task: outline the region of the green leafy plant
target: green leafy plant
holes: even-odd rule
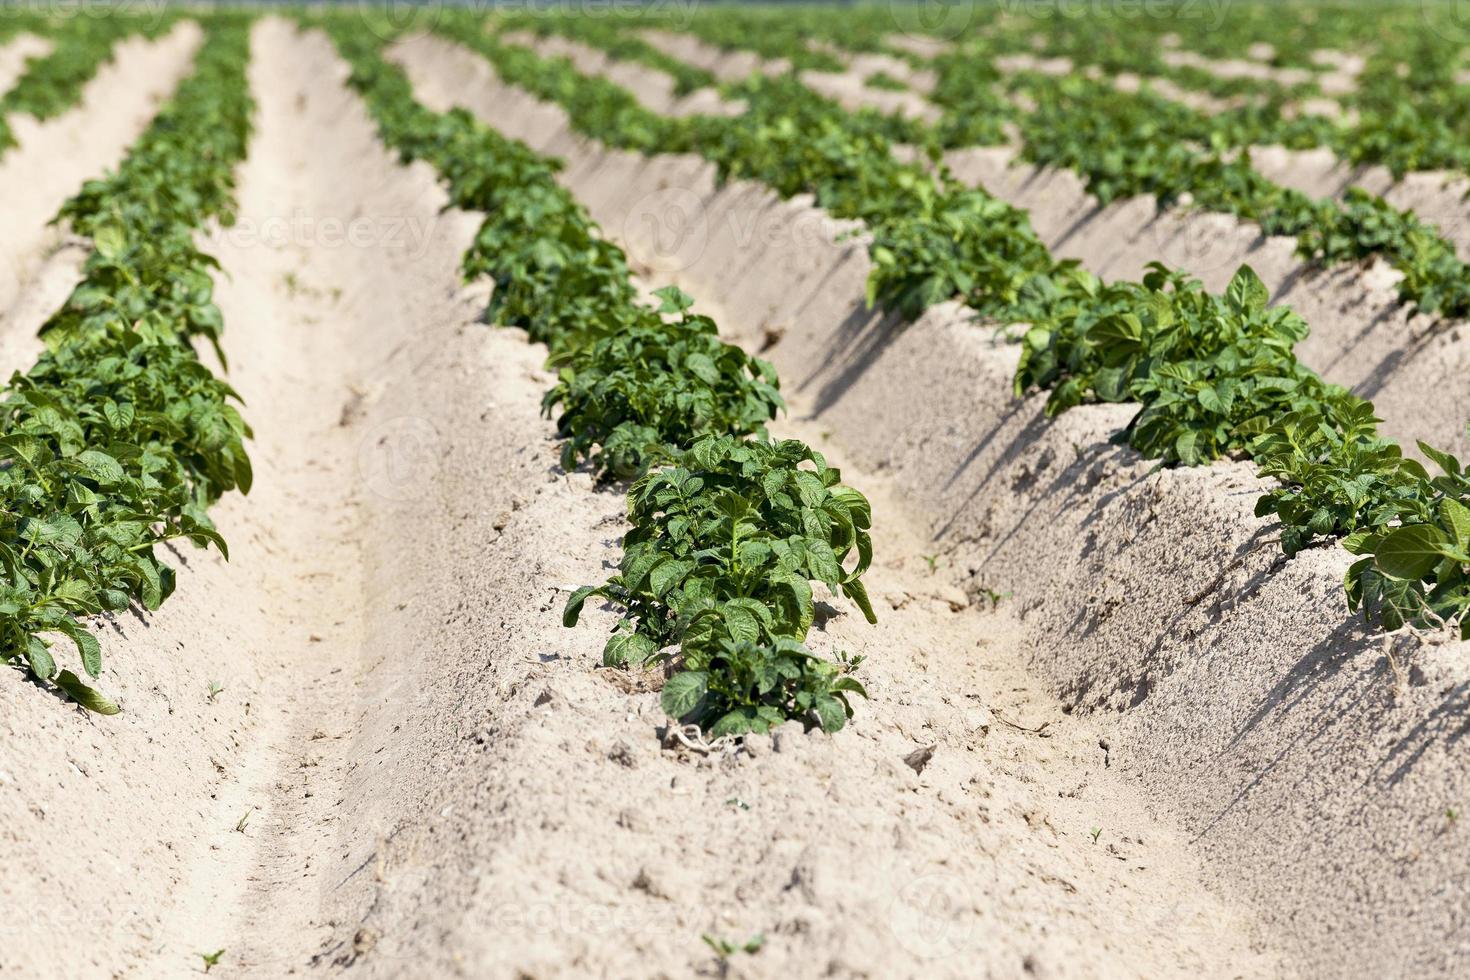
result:
[[[765,943],[765,934],[759,934],[742,943],[738,943],[719,937],[703,934],[702,941],[715,953],[716,957],[723,962],[738,953],[754,954],[760,951]]]
[[[1419,448],[1441,468],[1441,475],[1419,482],[1418,513],[1404,515],[1402,523],[1390,527],[1376,526],[1355,531],[1343,540],[1347,550],[1362,557],[1346,573],[1346,587],[1351,607],[1373,610],[1386,630],[1409,624],[1428,626],[1458,623],[1461,638],[1470,638],[1470,561],[1470,478],[1456,458],[1421,443]]]
[[[229,221],[234,164],[242,157],[249,131],[250,96],[244,78],[248,39],[242,20],[213,18],[195,70],[133,148],[116,174],[87,184],[60,212],[94,244],[81,282],[42,329],[49,348],[29,372],[15,375],[0,395],[0,572],[0,650],[7,661],[57,685],[90,711],[111,715],[119,707],[57,664],[48,635],[63,635],[73,643],[88,677],[101,674],[101,645],[82,620],[136,603],[154,610],[174,591],[174,573],[154,555],[155,546],[178,538],[227,550],[205,511],[222,493],[248,490],[253,476],[242,442],[251,433],[234,404],[237,395],[198,360],[189,341],[195,335],[217,342],[221,318],[210,298],[213,262],[195,249],[189,235],[208,217]]]
[[[174,25],[176,18],[172,13],[160,18],[133,17],[125,13],[111,12],[108,17],[71,17],[60,27],[32,24],[51,36],[53,45],[50,52],[28,58],[25,70],[13,86],[0,97],[0,153],[15,145],[14,136],[4,118],[15,113],[24,113],[41,120],[54,118],[76,104],[87,84],[110,58],[117,43],[129,34],[142,33],[153,35]]]
[[[782,636],[803,640],[815,617],[811,580],[854,600],[869,621],[875,621],[861,577],[871,562],[870,507],[861,493],[840,485],[840,474],[818,453],[794,439],[775,443],[710,436],[634,483],[629,494],[629,522],[619,572],[603,585],[579,588],[568,602],[564,618],[572,626],[589,596],[604,597],[625,611],[605,650],[604,661],[614,665],[647,660],[669,643],[739,642],[761,644]],[[856,562],[850,570],[843,566],[852,557]]]
[[[1001,325],[1026,324],[1016,392],[1047,388],[1052,414],[1087,401],[1137,401],[1141,406],[1122,438],[1166,465],[1203,463],[1224,456],[1254,458],[1280,485],[1262,497],[1259,513],[1282,519],[1280,542],[1289,555],[1317,543],[1411,518],[1424,524],[1421,476],[1393,445],[1377,435],[1371,407],[1298,364],[1294,351],[1307,325],[1289,310],[1272,308],[1259,278],[1243,268],[1222,296],[1211,295],[1187,275],[1156,265],[1142,282],[1103,283],[1071,262],[1056,260],[1019,212],[976,188],[958,185],[939,164],[935,149],[969,133],[993,135],[1016,121],[1033,161],[1082,171],[1101,200],[1147,192],[1167,206],[1184,202],[1257,221],[1266,233],[1296,235],[1300,253],[1329,263],[1381,255],[1404,274],[1401,296],[1424,310],[1457,316],[1470,278],[1438,230],[1368,194],[1350,192],[1344,202],[1319,201],[1264,179],[1242,148],[1266,138],[1292,146],[1320,145],[1341,135],[1319,117],[1289,118],[1281,106],[1309,89],[1241,81],[1226,85],[1153,57],[1151,71],[1228,96],[1265,93],[1270,102],[1214,114],[1201,113],[1152,92],[1121,93],[1105,78],[1051,79],[1026,71],[1003,83],[1035,104],[1022,112],[1004,108],[998,73],[988,66],[968,83],[963,74],[1005,44],[1030,51],[1031,38],[1013,34],[1001,43],[975,37],[930,64],[940,75],[933,97],[952,110],[938,128],[845,109],[812,93],[795,74],[751,78],[725,91],[747,103],[742,116],[659,122],[640,116],[636,102],[603,79],[583,79],[570,64],[485,38],[479,18],[455,15],[441,20],[438,30],[485,53],[504,78],[568,108],[575,129],[613,145],[652,153],[695,148],[715,164],[722,179],[756,178],[783,196],[809,192],[833,216],[863,221],[870,236],[869,302],[909,319],[942,300],[958,300]],[[1144,43],[1102,25],[1105,47],[1095,48],[1094,18],[1085,32],[1064,23],[1042,49],[1119,69],[1134,66]],[[1416,97],[1447,79],[1444,50],[1436,70],[1409,69]],[[894,159],[895,139],[925,147],[934,170]],[[723,11],[708,21],[723,43],[738,44],[728,24],[765,22]],[[1294,57],[1306,63],[1305,35],[1297,35]],[[863,29],[854,33],[875,50],[882,45]]]
[[[632,323],[606,324],[600,337],[551,357],[550,364],[559,368],[558,384],[546,394],[542,407],[548,415],[559,407],[558,432],[563,437],[562,464],[568,471],[587,458],[601,477],[634,477],[660,454],[685,448],[701,437],[712,434],[765,436],[764,424],[784,406],[773,366],[719,339],[716,325],[710,318],[689,313],[692,299],[674,286],[657,291],[664,303],[655,310],[632,307]]]
[[[1249,266],[1240,268],[1223,296],[1209,295],[1197,282],[1153,262],[1141,285],[1092,286],[1095,302],[1081,305],[1026,333],[1016,380],[1018,393],[1034,383],[1053,388],[1046,410],[1052,415],[1088,399],[1140,402],[1141,408],[1125,432],[1130,444],[1152,458],[1191,465],[1243,450],[1280,415],[1319,406],[1330,415],[1359,403],[1342,389],[1325,383],[1296,360],[1292,347],[1308,333],[1305,321],[1288,309],[1267,307],[1267,290]]]
[[[1011,597],[1013,593],[1009,591],[1005,592],[1001,592],[992,588],[985,587],[980,590],[980,594],[984,597],[989,604],[989,607],[992,611],[996,609],[1002,601]]]
[[[487,211],[486,219],[465,260],[465,274],[490,276],[496,283],[489,314],[499,324],[522,327],[549,346],[560,379],[544,403],[558,418],[565,467],[589,458],[602,476],[642,475],[629,492],[631,530],[618,576],[604,585],[576,590],[563,617],[574,626],[587,599],[597,594],[623,606],[625,614],[604,651],[604,662],[615,667],[663,657],[703,686],[688,706],[672,699],[690,680],[671,680],[666,705],[726,733],[766,729],[773,720],[796,716],[835,731],[850,715],[849,695],[863,691],[849,675],[861,657],[822,662],[800,645],[816,615],[812,580],[854,600],[871,621],[872,611],[860,578],[871,560],[869,504],[817,453],[798,442],[769,443],[762,427],[782,404],[771,366],[720,341],[712,321],[690,313],[691,298],[675,288],[660,290],[658,309],[637,303],[623,253],[601,236],[584,211],[555,181],[555,167],[525,148],[482,127],[464,112],[432,113],[415,103],[402,71],[383,62],[376,39],[361,26],[334,19],[329,28],[353,69],[349,82],[363,93],[385,139],[407,159],[427,159],[440,169],[456,205]],[[626,125],[637,116],[591,92],[577,111],[586,125]],[[527,71],[533,63],[496,45],[479,43],[503,72]],[[553,63],[553,75],[566,76],[570,66]],[[473,21],[449,17],[465,31]],[[678,654],[659,650],[680,643]]]
[[[1280,485],[1264,493],[1256,505],[1256,516],[1274,515],[1282,522],[1281,545],[1288,557],[1325,538],[1335,538],[1366,528],[1385,527],[1395,522],[1426,520],[1425,493],[1428,474],[1418,461],[1404,457],[1398,444],[1378,436],[1370,403],[1343,401],[1331,420],[1316,406],[1286,413],[1255,438],[1251,447],[1262,474],[1275,478]]]
[[[670,677],[662,690],[661,705],[668,716],[701,725],[711,737],[764,732],[791,718],[812,721],[830,734],[841,729],[852,716],[851,695],[867,697],[864,687],[838,664],[820,658],[795,639],[779,636],[768,643],[737,642],[725,638],[683,643],[681,669]]]

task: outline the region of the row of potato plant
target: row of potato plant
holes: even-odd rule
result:
[[[175,573],[158,555],[159,546],[179,538],[228,551],[206,512],[229,489],[249,490],[252,471],[242,442],[250,433],[235,404],[238,396],[196,357],[191,337],[217,342],[222,318],[211,298],[214,261],[195,246],[192,236],[206,220],[231,221],[234,166],[246,152],[252,104],[245,76],[249,36],[237,18],[211,18],[193,70],[113,174],[88,182],[57,216],[93,243],[82,280],[42,329],[47,348],[30,371],[15,374],[0,394],[0,642],[5,661],[61,688],[89,710],[113,714],[119,707],[58,663],[51,636],[62,635],[74,642],[86,676],[101,674],[101,644],[83,620],[134,604],[155,610],[175,589]]]
[[[1363,3],[1232,3],[1228,10],[1208,11],[1191,0],[1174,0],[1131,11],[1080,5],[978,3],[931,11],[878,7],[852,9],[836,19],[819,7],[720,7],[646,15],[725,48],[754,50],[768,58],[785,58],[800,67],[833,68],[831,54],[812,50],[812,40],[851,51],[878,51],[950,73],[956,81],[1000,81],[993,60],[1006,55],[1068,59],[1075,75],[1096,71],[1108,82],[1121,73],[1161,80],[1185,90],[1236,103],[1208,116],[1210,131],[1236,148],[1274,143],[1296,149],[1328,147],[1349,164],[1381,164],[1397,176],[1416,170],[1442,169],[1466,172],[1470,164],[1470,118],[1462,110],[1470,86],[1461,72],[1464,31],[1451,4],[1406,5],[1385,0]],[[1262,69],[1288,68],[1301,78],[1219,74],[1188,55],[1226,61],[1256,60]],[[1366,66],[1349,87],[1325,93],[1320,79],[1345,54],[1362,54]],[[894,39],[929,32],[940,53],[921,57]],[[1310,111],[1305,99],[1329,96],[1345,111],[1339,118]],[[970,120],[958,114],[947,120],[958,135]]]
[[[1121,92],[1108,81],[1077,76],[1054,78],[1038,73],[1022,73],[1010,79],[1009,88],[1025,94],[1034,107],[1016,114],[1024,159],[1041,166],[1071,170],[1083,178],[1088,192],[1104,204],[1133,195],[1153,196],[1161,207],[1174,207],[1187,198],[1190,208],[1225,213],[1259,225],[1264,234],[1295,237],[1299,256],[1326,265],[1381,257],[1404,276],[1397,285],[1400,298],[1425,313],[1459,319],[1470,315],[1470,270],[1439,228],[1359,187],[1350,188],[1341,200],[1318,198],[1270,180],[1253,167],[1248,142],[1233,130],[1230,114],[1204,113],[1148,91]],[[976,119],[972,102],[961,101],[963,119]]]
[[[803,644],[815,620],[814,581],[852,600],[871,622],[874,617],[861,578],[871,563],[870,506],[818,452],[796,440],[771,441],[764,427],[783,405],[773,367],[720,340],[712,320],[691,312],[692,299],[672,286],[658,291],[659,306],[641,302],[622,252],[602,235],[583,208],[556,180],[558,164],[456,110],[439,115],[416,102],[403,71],[382,59],[380,38],[358,22],[334,17],[327,27],[351,69],[349,83],[363,96],[383,138],[405,161],[423,160],[438,168],[454,206],[487,215],[463,263],[466,277],[488,276],[495,283],[488,314],[495,324],[524,328],[532,339],[546,344],[559,381],[546,395],[544,409],[556,417],[565,468],[585,463],[600,480],[629,479],[627,532],[617,573],[603,584],[577,589],[566,604],[564,623],[574,626],[588,598],[599,597],[623,613],[603,649],[609,667],[662,663],[671,669],[661,700],[669,716],[701,725],[713,737],[765,730],[793,717],[835,732],[853,715],[852,696],[867,697],[846,655],[824,660]]]
[[[1183,199],[1196,209],[1226,213],[1259,225],[1265,234],[1294,237],[1301,257],[1328,265],[1380,256],[1403,275],[1398,285],[1399,298],[1422,312],[1458,319],[1470,316],[1470,269],[1438,227],[1360,188],[1350,188],[1342,201],[1319,199],[1269,180],[1252,166],[1249,146],[1271,141],[1294,147],[1336,144],[1320,130],[1336,128],[1320,116],[1296,115],[1264,130],[1260,117],[1269,110],[1253,105],[1225,112],[1203,112],[1150,91],[1121,91],[1110,78],[1073,74],[1060,78],[1029,70],[1005,76],[991,62],[1000,51],[1013,49],[1016,38],[988,32],[930,59],[912,59],[937,73],[932,100],[945,111],[933,127],[896,115],[866,121],[890,141],[952,148],[1003,143],[1018,131],[1024,158],[1038,165],[1075,171],[1101,204],[1136,195],[1154,196],[1161,207],[1177,207]],[[809,50],[814,26],[831,18],[780,11],[734,10],[694,15],[684,28],[704,40],[732,50],[747,50],[800,65],[829,64],[833,55]],[[618,56],[617,28],[604,23],[590,32],[585,18],[525,16],[504,21],[517,27],[534,22],[539,31],[564,33]],[[845,19],[823,33],[851,49],[871,50],[876,34]],[[1358,163],[1368,158],[1338,145],[1344,157]]]
[[[110,58],[118,42],[131,34],[140,33],[153,38],[174,24],[173,16],[152,20],[118,14],[101,17],[84,17],[55,24],[42,17],[26,17],[16,20],[13,26],[40,34],[51,42],[51,51],[29,57],[25,69],[14,85],[0,97],[0,154],[15,146],[15,137],[5,117],[23,112],[41,120],[53,118],[76,104],[84,87]]]
[[[974,67],[1002,54],[1024,53],[1043,58],[1066,57],[1077,70],[1096,67],[1110,77],[1125,71],[1241,103],[1212,116],[1216,132],[1229,133],[1234,146],[1278,144],[1297,149],[1328,147],[1349,164],[1381,164],[1398,177],[1415,170],[1445,169],[1465,172],[1470,164],[1470,121],[1461,110],[1468,85],[1460,72],[1464,34],[1452,4],[1351,3],[1234,4],[1218,18],[1190,16],[1187,2],[1178,0],[1171,16],[1117,17],[1085,10],[1037,10],[1019,19],[985,18],[985,26],[955,39]],[[1289,68],[1307,77],[1291,84],[1268,78],[1222,78],[1207,68],[1165,57],[1170,49],[1238,63],[1256,45],[1269,49],[1261,67]],[[1345,112],[1338,118],[1304,111],[1305,99],[1323,96],[1320,77],[1345,54],[1361,54],[1366,66],[1349,87],[1329,94]]]
[[[1223,295],[1210,294],[1192,277],[1157,266],[1142,282],[1105,284],[1072,261],[1057,261],[1034,233],[1025,214],[973,187],[895,161],[890,143],[869,124],[805,89],[795,78],[753,79],[736,89],[750,109],[734,119],[668,120],[643,110],[626,91],[603,79],[583,77],[566,59],[546,59],[488,36],[478,18],[446,16],[439,31],[485,54],[505,80],[564,105],[578,130],[614,145],[650,152],[695,149],[716,163],[722,177],[760,179],[784,195],[809,192],[836,216],[863,219],[871,232],[869,301],[911,317],[944,300],[959,300],[992,321],[1024,327],[1016,392],[1049,387],[1051,413],[1088,401],[1133,401],[1141,408],[1124,435],[1132,446],[1168,465],[1194,465],[1226,456],[1251,459],[1280,484],[1261,497],[1257,511],[1282,521],[1281,543],[1288,554],[1335,539],[1362,557],[1348,574],[1347,597],[1385,628],[1457,619],[1468,636],[1470,522],[1458,523],[1468,489],[1457,461],[1426,446],[1422,450],[1445,471],[1437,477],[1378,434],[1371,404],[1321,379],[1297,361],[1293,350],[1308,326],[1289,310],[1268,308],[1266,291],[1255,274],[1243,266]]]

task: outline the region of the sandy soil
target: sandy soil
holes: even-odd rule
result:
[[[1428,171],[1410,173],[1397,180],[1385,166],[1354,166],[1339,159],[1330,149],[1291,150],[1278,146],[1251,146],[1252,165],[1270,180],[1312,195],[1341,197],[1349,187],[1357,186],[1382,196],[1397,208],[1412,210],[1436,224],[1465,260],[1470,260],[1470,179],[1454,172]],[[1300,113],[1335,117],[1348,126],[1356,123],[1356,111],[1345,109],[1335,98],[1353,92],[1366,63],[1361,55],[1344,56],[1333,52],[1315,52],[1332,69],[1316,76],[1325,96],[1305,100],[1297,108]],[[1297,70],[1275,68],[1246,61],[1217,61],[1187,52],[1169,52],[1164,57],[1176,64],[1192,64],[1228,78],[1244,75],[1291,83],[1301,78]],[[1206,112],[1219,112],[1234,102],[1216,99],[1204,93],[1185,90],[1163,78],[1147,80],[1162,95]],[[1067,58],[1040,59],[1024,53],[996,59],[1003,71],[1031,70],[1063,75],[1074,69]],[[1136,91],[1145,80],[1126,72],[1113,77],[1123,91]]]
[[[743,111],[743,103],[723,100],[712,90],[699,90],[683,96],[676,95],[673,77],[658,71],[642,71],[639,67],[613,59],[607,53],[576,41],[558,36],[540,37],[530,32],[506,32],[502,38],[505,42],[533,47],[548,57],[567,57],[583,74],[604,78],[632,92],[642,104],[658,113],[671,116],[708,115],[737,115]]]
[[[9,119],[19,144],[0,158],[0,214],[5,214],[5,234],[0,237],[0,374],[28,366],[39,347],[34,330],[66,298],[85,252],[67,244],[64,230],[47,225],[64,201],[85,182],[116,166],[156,112],[158,106],[189,69],[201,35],[197,25],[186,21],[155,43],[136,36],[120,41],[113,57],[86,86],[76,107],[44,123],[24,115]]]
[[[1211,73],[1223,79],[1250,79],[1270,81],[1286,86],[1295,86],[1321,77],[1321,73],[1316,73],[1304,68],[1278,67],[1262,63],[1262,58],[1244,59],[1213,59],[1188,50],[1169,50],[1161,53],[1161,58],[1165,63],[1175,67],[1195,67]],[[1264,58],[1272,57],[1268,52]]]
[[[937,57],[952,47],[952,42],[922,33],[902,33],[888,35],[885,39],[885,43],[894,49],[905,50],[924,58]]]
[[[1323,550],[1283,563],[1250,513],[1256,483],[1243,465],[1159,472],[1105,440],[1128,413],[1126,405],[1083,409],[1046,424],[1037,401],[1017,403],[1008,396],[1013,351],[993,344],[954,308],[941,308],[900,332],[860,310],[866,255],[805,201],[781,202],[748,183],[715,190],[711,169],[696,160],[608,153],[567,134],[558,112],[497,84],[482,61],[441,42],[422,40],[401,50],[424,97],[458,100],[508,132],[569,156],[566,178],[609,230],[660,228],[646,217],[697,206],[692,240],[646,240],[631,253],[724,310],[727,325],[750,343],[766,343],[808,413],[856,467],[885,474],[944,559],[961,571],[968,596],[1007,591],[1022,656],[1071,710],[1104,727],[1111,766],[1135,776],[1155,809],[1183,826],[1213,885],[1257,912],[1293,967],[1311,976],[1450,976],[1463,969],[1470,949],[1456,894],[1470,879],[1470,869],[1451,843],[1461,832],[1453,813],[1469,787],[1455,754],[1457,718],[1470,688],[1460,644],[1392,647],[1398,681],[1383,647],[1345,614],[1339,584],[1347,556]]]
[[[851,110],[870,108],[885,114],[895,114],[936,124],[944,113],[916,91],[897,91],[873,88],[866,85],[867,74],[860,70],[852,70],[841,72],[824,72],[808,70],[799,74],[804,84]]]
[[[921,68],[904,59],[880,52],[851,51],[819,41],[811,41],[811,48],[824,52],[844,62],[848,70],[864,79],[882,73],[905,83],[921,94],[929,94],[937,83],[937,76],[933,70]]]
[[[22,33],[12,37],[0,47],[0,92],[7,92],[24,73],[29,59],[42,57],[52,50],[51,41],[29,33]]]
[[[873,108],[885,113],[900,113],[929,121],[938,120],[940,112],[917,92],[900,92],[870,88],[863,83],[873,65],[863,65],[855,71],[843,72],[802,71],[798,75],[804,83],[849,109]],[[784,59],[767,60],[749,51],[725,51],[685,33],[651,29],[639,32],[643,38],[671,54],[710,72],[721,82],[739,82],[754,74],[778,75],[790,71],[790,63]],[[646,79],[639,84],[647,87]],[[640,72],[645,75],[659,72]]]

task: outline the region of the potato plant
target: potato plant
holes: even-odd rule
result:
[[[561,462],[569,471],[585,460],[602,479],[636,477],[664,448],[680,449],[709,433],[765,436],[765,426],[783,406],[774,367],[719,339],[713,320],[688,312],[693,299],[674,286],[658,291],[663,303],[659,308],[633,307],[634,320],[599,330],[598,337],[551,356],[549,363],[559,369],[558,384],[546,394],[543,405],[548,416],[559,409],[558,432],[564,439]]]
[[[840,484],[840,473],[801,441],[744,440],[728,437],[708,437],[633,484],[629,494],[629,530],[618,573],[602,586],[577,589],[566,606],[565,619],[572,626],[589,596],[604,597],[625,612],[607,646],[604,661],[617,665],[646,660],[670,644],[725,639],[759,644],[783,635],[803,640],[814,620],[813,580],[851,599],[871,623],[875,619],[861,577],[871,563],[870,506],[861,494]]]
[[[95,679],[101,671],[101,644],[81,620],[98,613],[119,611],[134,602],[153,610],[173,592],[174,574],[155,554],[156,545],[176,538],[226,549],[206,512],[229,489],[249,490],[252,474],[243,443],[250,433],[234,402],[236,394],[195,357],[190,337],[218,341],[220,317],[210,298],[213,261],[194,249],[190,233],[210,217],[228,220],[233,166],[243,156],[249,133],[251,102],[244,75],[248,50],[245,26],[234,18],[212,19],[193,73],[131,151],[117,173],[89,184],[60,213],[94,244],[81,282],[42,330],[49,348],[30,371],[16,375],[0,395],[0,570],[0,643],[7,661],[58,685],[88,709],[111,714],[118,707],[58,664],[49,635],[63,635],[75,644],[85,674]]]
[[[814,619],[813,580],[853,600],[871,622],[873,615],[861,578],[871,562],[870,507],[817,452],[797,441],[770,442],[763,427],[782,405],[774,368],[719,340],[713,321],[690,312],[692,298],[672,287],[660,290],[657,308],[638,301],[624,257],[555,179],[555,166],[459,112],[435,114],[417,104],[400,70],[383,62],[379,39],[361,26],[333,19],[328,28],[353,69],[349,81],[365,97],[382,137],[406,159],[424,159],[438,167],[456,206],[486,211],[486,218],[464,262],[466,274],[489,276],[496,284],[487,316],[500,325],[520,327],[548,346],[559,382],[545,397],[546,412],[556,414],[565,468],[587,461],[601,478],[633,477],[621,570],[608,584],[577,589],[564,611],[564,624],[574,626],[586,601],[596,595],[620,605],[626,613],[603,651],[605,664],[620,667],[660,657],[672,671],[665,709],[726,735],[764,729],[781,720],[798,717],[833,732],[851,716],[850,695],[865,693],[845,666],[820,659],[800,645]],[[576,107],[610,126],[642,118],[623,99],[604,100],[595,86]]]
[[[14,86],[0,96],[0,154],[15,145],[15,138],[4,118],[13,113],[24,113],[42,120],[54,118],[77,103],[85,86],[111,57],[115,45],[130,34],[141,33],[156,36],[174,25],[176,18],[171,14],[155,19],[120,14],[115,16],[70,18],[60,24],[49,22],[40,17],[26,18],[32,22],[20,25],[50,36],[53,46],[49,53],[29,59],[24,72]]]

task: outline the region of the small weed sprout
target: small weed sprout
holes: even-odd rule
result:
[[[742,944],[738,944],[721,937],[714,937],[708,934],[703,934],[701,938],[723,964],[737,953],[756,954],[764,945],[766,936],[762,933],[752,937]]]
[[[1009,591],[1003,593],[991,588],[981,588],[980,593],[989,603],[990,608],[993,612],[1002,600],[1009,599],[1014,593]]]

